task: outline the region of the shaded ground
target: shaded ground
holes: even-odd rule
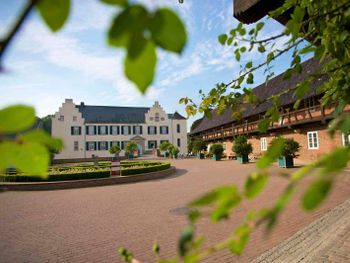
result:
[[[176,242],[181,230],[186,224],[186,218],[181,212],[186,203],[206,191],[216,186],[233,182],[241,187],[246,177],[255,168],[253,164],[240,165],[234,161],[215,162],[211,160],[184,159],[172,162],[179,169],[176,174],[166,179],[130,184],[79,189],[33,192],[6,192],[0,194],[0,262],[121,262],[116,252],[117,247],[122,245],[133,251],[136,257],[143,262],[152,262],[154,258],[151,248],[155,239],[161,244],[161,256],[172,256],[176,250]],[[299,199],[294,198],[283,214],[273,232],[268,236],[262,228],[255,231],[243,256],[237,258],[226,251],[219,252],[206,262],[248,262],[287,238],[348,198],[350,194],[349,179],[340,177],[327,201],[315,213],[306,213],[299,207]],[[249,209],[270,205],[286,184],[286,179],[275,175],[284,170],[274,167],[268,186],[260,198],[244,203],[237,209],[228,222],[212,225],[206,220],[200,220],[197,231],[206,233],[208,244],[222,239],[238,224]],[[308,183],[303,182],[303,189]]]

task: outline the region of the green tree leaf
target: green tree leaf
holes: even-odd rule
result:
[[[263,190],[268,180],[268,175],[264,173],[261,173],[253,172],[247,179],[245,183],[245,194],[247,198],[253,198]]]
[[[157,59],[156,54],[155,46],[152,41],[147,41],[142,51],[136,58],[132,58],[128,55],[125,59],[125,74],[127,78],[136,84],[140,92],[144,94],[148,87],[152,82],[154,77],[154,73]]]
[[[302,204],[305,210],[312,210],[314,209],[321,204],[321,203],[325,198],[329,192],[331,188],[332,184],[332,181],[324,179],[319,179],[311,184],[304,194],[302,200]]]
[[[178,251],[181,257],[185,256],[189,248],[189,245],[193,239],[194,233],[194,231],[193,226],[189,225],[191,226],[187,226],[183,231],[178,241]]]
[[[50,29],[55,32],[61,29],[62,27],[65,23],[69,15],[70,11],[70,0],[42,0],[38,1],[37,7],[41,16]]]
[[[57,152],[63,149],[63,144],[61,140],[59,139],[53,138],[46,132],[42,130],[32,130],[20,136],[19,138],[21,141],[30,142],[34,142],[39,143],[46,146],[50,151]]]
[[[122,7],[126,7],[128,4],[128,0],[99,0],[102,2],[107,4],[120,6]]]
[[[222,34],[218,36],[218,41],[219,41],[221,45],[225,45],[226,41],[228,38],[229,37],[225,34]]]
[[[151,20],[150,27],[152,35],[152,38],[156,44],[160,47],[164,48],[166,50],[178,53],[181,53],[186,43],[187,37],[185,27],[181,20],[179,19],[178,15],[171,10],[166,8],[161,8],[156,11],[153,18]]]
[[[128,48],[132,39],[135,40],[139,39],[144,36],[144,33],[147,28],[149,23],[149,19],[147,10],[142,6],[136,5],[132,5],[117,15],[114,19],[109,30],[108,35],[108,42],[111,46]]]
[[[8,167],[13,167],[28,175],[33,175],[45,177],[47,173],[49,162],[49,154],[46,148],[42,145],[38,143],[32,142],[25,143],[19,144],[15,142],[9,141],[5,141],[0,143],[0,171],[4,172]]]
[[[262,158],[258,161],[257,166],[258,168],[263,169],[268,167],[271,163],[275,162],[280,155],[281,155],[284,145],[284,139],[281,137],[279,137],[272,142],[267,151]]]
[[[235,231],[234,239],[233,240],[228,246],[231,252],[237,255],[241,255],[249,239],[249,238],[251,231],[250,227],[248,225],[244,224],[244,225],[239,226]]]
[[[28,106],[20,105],[13,105],[0,110],[0,134],[3,133],[14,133],[25,130],[30,128],[34,125],[36,121],[35,112],[33,108]]]

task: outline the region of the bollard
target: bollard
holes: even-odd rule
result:
[[[118,157],[114,157],[112,160],[111,165],[111,176],[119,176],[121,175],[120,162],[120,161]]]

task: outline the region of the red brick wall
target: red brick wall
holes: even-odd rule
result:
[[[264,153],[261,149],[260,142],[260,137],[266,137],[268,146],[272,139],[280,135],[286,138],[292,138],[298,142],[301,146],[298,157],[295,161],[303,163],[309,162],[316,159],[324,154],[329,152],[336,147],[342,146],[342,137],[340,133],[338,133],[332,138],[327,134],[327,125],[318,125],[313,124],[309,125],[305,125],[301,128],[296,128],[281,130],[274,132],[270,132],[264,135],[249,136],[248,139],[251,144],[252,142],[253,149],[253,153],[256,157]],[[308,143],[307,132],[316,130],[318,133],[318,142],[319,146],[318,149],[308,149]],[[226,144],[230,146],[225,151],[228,155],[232,153],[231,149],[232,143],[228,140]]]

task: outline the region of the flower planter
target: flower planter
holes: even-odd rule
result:
[[[289,156],[282,156],[278,158],[278,163],[279,167],[285,168],[289,168],[294,167],[294,162],[293,157]]]
[[[197,155],[199,159],[204,159],[204,153],[200,153]]]
[[[212,158],[212,159],[216,161],[220,161],[221,160],[221,156],[217,155],[214,154]]]
[[[244,164],[249,162],[249,160],[248,155],[240,155],[242,156],[237,156],[237,161],[238,159],[239,163]]]

